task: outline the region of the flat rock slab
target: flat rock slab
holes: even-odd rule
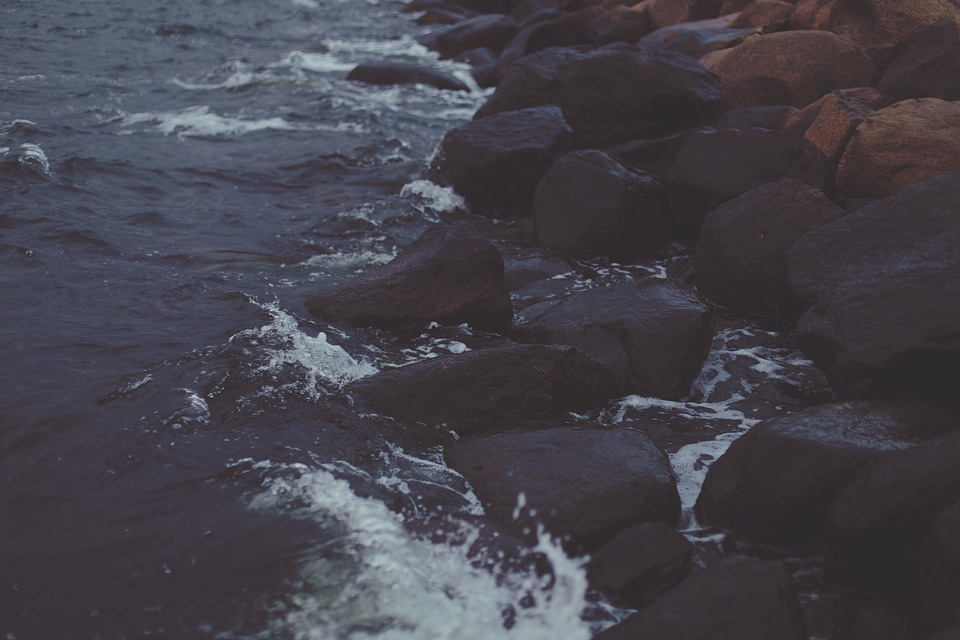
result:
[[[793,548],[815,545],[821,533],[831,504],[859,470],[878,457],[916,445],[926,436],[952,430],[956,417],[927,403],[902,401],[849,402],[826,405],[760,423],[736,441],[710,468],[697,503],[697,512],[703,521],[728,528],[754,541],[783,548]]]
[[[673,399],[684,398],[701,369],[710,347],[713,334],[713,315],[709,308],[688,291],[677,285],[659,280],[645,280],[589,290],[577,294],[541,312],[532,314],[527,323],[517,326],[516,335],[526,341],[575,346],[615,374],[623,392]]]
[[[553,426],[571,411],[581,411],[598,406],[614,396],[617,386],[611,373],[574,348],[537,345],[520,345],[474,351],[431,359],[380,373],[347,386],[345,391],[360,399],[365,408],[411,423],[421,423],[426,429],[425,436],[438,429],[450,429],[463,436],[525,428]]]
[[[574,140],[575,147],[600,147],[639,137],[656,137],[685,129],[708,120],[721,98],[718,80],[701,65],[685,55],[671,52],[645,52],[631,46],[615,44],[600,48],[555,47],[521,58],[509,67],[495,93],[474,117],[481,119],[499,113],[548,104],[558,105],[575,133]]]
[[[567,538],[570,549],[593,551],[632,524],[659,521],[674,526],[680,514],[680,502],[673,473],[665,454],[640,432],[628,429],[563,428],[487,436],[463,441],[448,448],[445,455],[448,465],[463,475],[470,482],[492,520],[507,531],[528,539],[536,532],[536,523],[542,523],[549,533]]]
[[[960,250],[960,216],[956,207],[960,197],[960,170],[955,170],[912,187],[805,234],[788,250],[788,282],[798,296],[813,305],[798,321],[798,337],[801,347],[825,373],[840,397],[887,393],[913,393],[955,403],[960,396]]]
[[[786,569],[780,563],[734,557],[689,578],[677,587],[617,625],[596,636],[596,640],[808,640],[803,614],[792,590]]]
[[[324,291],[306,301],[307,309],[314,315],[329,322],[345,322],[354,326],[396,327],[421,325],[432,321],[451,324],[467,323],[478,329],[499,332],[506,332],[512,324],[512,306],[504,278],[504,263],[497,249],[468,223],[458,222],[451,225],[440,224],[430,228],[417,240],[406,248],[391,262],[338,287]]]

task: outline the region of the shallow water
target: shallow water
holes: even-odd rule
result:
[[[579,618],[588,601],[581,560],[567,558],[545,534],[534,557],[513,557],[468,520],[442,524],[449,513],[471,518],[483,511],[467,482],[443,465],[442,450],[417,447],[389,420],[353,415],[340,387],[384,367],[464,351],[483,338],[462,327],[428,327],[401,338],[373,331],[350,334],[312,319],[302,305],[307,293],[384,263],[431,224],[464,207],[458,196],[423,179],[424,164],[445,131],[469,119],[486,97],[422,87],[372,87],[344,80],[348,69],[365,60],[408,60],[439,67],[468,79],[465,67],[438,60],[413,40],[420,30],[396,3],[358,0],[166,0],[142,6],[115,0],[21,2],[0,7],[0,344],[0,631],[8,638],[102,637],[495,638],[589,638],[591,626]],[[782,388],[802,386],[810,366],[775,334],[733,325],[718,334],[714,353],[689,402],[671,404],[631,396],[586,419],[612,424],[672,425],[665,440],[689,508],[710,458],[747,425],[797,404]],[[673,261],[645,265],[592,265],[551,280],[550,295],[637,277],[663,277]],[[591,616],[601,627],[622,614],[593,606]]]

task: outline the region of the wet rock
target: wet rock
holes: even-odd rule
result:
[[[587,574],[591,588],[601,591],[616,605],[629,608],[640,608],[683,579],[689,571],[694,548],[690,542],[673,528],[661,523],[645,523],[630,526],[594,554],[587,566]]]
[[[744,131],[726,129],[701,131],[687,141],[668,172],[666,183],[669,206],[676,230],[685,239],[696,239],[705,216],[715,208],[757,186],[784,178],[797,178],[821,190],[824,186],[827,167],[825,160],[814,146],[798,136],[781,132],[756,129]]]
[[[839,92],[832,92],[824,100],[817,116],[804,134],[804,138],[814,144],[833,165],[837,165],[847,145],[857,128],[874,111],[853,97],[845,96]]]
[[[960,219],[956,214],[956,204],[960,198],[960,170],[955,170],[904,190],[803,235],[787,252],[788,282],[797,295],[813,306],[798,320],[798,339],[805,352],[821,368],[840,397],[884,393],[912,393],[954,403],[960,396],[960,287]]]
[[[936,515],[960,498],[960,433],[951,433],[885,457],[864,468],[842,492],[830,509],[827,531],[829,538],[829,570],[832,577],[869,590],[914,597],[919,580],[919,564],[926,536]]]
[[[425,45],[439,52],[441,58],[450,58],[469,50],[479,48],[488,48],[499,51],[515,36],[518,29],[516,24],[510,17],[502,15],[483,15],[461,21],[450,27],[428,34],[424,42]]]
[[[897,100],[910,98],[933,97],[951,101],[960,100],[960,23],[955,19],[933,25],[919,32],[900,48],[896,56],[885,72],[878,86],[880,92]]]
[[[435,87],[440,89],[460,91],[469,91],[469,87],[460,80],[450,74],[418,65],[402,63],[365,63],[357,66],[347,75],[347,79],[378,85],[421,84]]]
[[[703,2],[699,0],[651,0],[648,10],[652,26],[657,29],[672,25],[716,17],[716,12],[712,10],[711,3]]]
[[[430,228],[416,241],[407,247],[391,262],[338,287],[326,290],[306,301],[307,310],[319,318],[333,322],[345,322],[355,326],[381,326],[388,327],[424,324],[433,321],[454,324],[467,323],[478,329],[499,332],[505,332],[512,324],[512,307],[503,276],[503,261],[497,249],[464,221],[450,225],[440,224]]]
[[[599,49],[569,48],[552,48],[527,56],[511,65],[493,96],[476,114],[481,119],[500,113],[538,105],[554,104],[560,107],[575,133],[575,144],[580,147],[597,147],[638,137],[656,137],[687,128],[707,119],[720,99],[719,85],[715,77],[694,61],[680,54],[665,52],[654,54],[623,45],[610,45]]]
[[[598,406],[616,394],[617,386],[612,374],[574,348],[536,345],[523,345],[487,349],[440,357],[389,370],[350,384],[346,389],[368,409],[412,424],[419,423],[426,428],[425,436],[436,430],[450,429],[462,436],[524,428],[529,429],[554,425],[570,411],[582,411]]]
[[[496,217],[513,217],[530,214],[534,192],[537,184],[556,159],[561,155],[572,133],[560,110],[554,106],[542,106],[504,113],[471,122],[450,131],[446,134],[430,167],[430,177],[439,184],[452,185],[467,201],[475,212]]]
[[[627,261],[654,255],[663,249],[671,238],[669,222],[664,211],[665,200],[661,184],[654,176],[639,172],[617,161],[602,151],[575,151],[564,156],[553,165],[537,186],[534,201],[534,218],[537,241],[541,246],[558,249],[577,257],[587,258],[602,255],[618,261]]]
[[[727,109],[766,105],[790,105],[801,109],[834,89],[872,85],[877,70],[870,59],[856,44],[845,38],[825,31],[788,31],[751,38],[736,47],[711,69],[721,80],[724,103]]]
[[[730,128],[742,130],[753,128],[761,128],[773,130],[781,130],[788,119],[800,112],[797,108],[787,105],[769,105],[758,107],[750,107],[728,111],[720,115],[712,121],[711,125],[717,128]]]
[[[703,295],[720,305],[763,315],[785,318],[795,318],[805,309],[792,294],[788,286],[786,256],[788,250],[795,241],[810,230],[842,217],[845,212],[829,200],[821,191],[799,180],[787,178],[757,187],[722,205],[706,216],[700,232],[695,261],[695,270],[698,287]]]
[[[694,575],[666,594],[617,625],[596,636],[596,640],[675,639],[680,640],[808,640],[802,611],[790,585],[788,573],[781,564],[749,558],[732,557],[716,566]]]
[[[531,315],[526,323],[518,326],[515,333],[522,339],[534,342],[574,345],[615,374],[624,392],[673,399],[684,398],[699,373],[710,347],[712,335],[712,312],[690,293],[671,283],[653,280],[646,280],[599,288],[576,294],[553,306]]]
[[[691,28],[698,23],[686,23],[657,30],[642,39],[638,43],[638,47],[651,50],[670,51],[681,53],[695,59],[700,58],[711,52],[732,47],[742,42],[746,36],[753,33],[753,29],[707,28]]]
[[[509,532],[530,539],[538,523],[542,523],[550,533],[566,537],[570,549],[595,550],[632,524],[658,521],[673,525],[679,517],[680,503],[673,474],[665,454],[640,432],[627,429],[602,429],[565,427],[538,431],[493,435],[462,441],[448,448],[445,455],[447,464],[468,479],[483,504],[489,518]]]
[[[960,165],[960,103],[948,102],[935,98],[925,98],[917,100],[905,100],[875,112],[867,117],[856,130],[846,147],[837,171],[837,186],[845,193],[853,197],[868,198],[882,198]]]
[[[791,27],[799,29],[809,29],[826,30],[845,36],[866,50],[882,67],[887,62],[894,47],[941,20],[950,20],[956,18],[957,6],[952,1],[932,0],[863,0],[853,3],[842,0],[800,0],[791,19]]]
[[[638,170],[655,175],[661,182],[665,182],[668,172],[685,144],[693,137],[698,135],[703,131],[711,131],[710,127],[700,129],[693,129],[661,138],[634,140],[609,147],[605,150],[608,154]]]
[[[758,27],[772,23],[789,21],[794,9],[794,4],[778,0],[755,0],[743,8],[737,17],[730,24],[730,28],[737,28]]]
[[[911,447],[927,436],[948,431],[954,427],[955,416],[926,403],[906,401],[848,402],[826,405],[760,423],[736,441],[710,468],[697,503],[697,514],[706,522],[728,528],[756,542],[787,549],[814,545],[818,540],[832,502],[853,479],[858,469],[889,452]]]

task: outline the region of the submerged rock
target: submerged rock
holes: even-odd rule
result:
[[[658,521],[673,525],[680,516],[680,502],[673,474],[665,454],[640,432],[628,429],[608,429],[565,427],[538,431],[495,435],[462,441],[448,448],[445,454],[448,465],[463,475],[474,488],[490,518],[506,530],[530,540],[538,522],[542,523],[550,533],[566,537],[569,549],[595,550],[632,524]]]
[[[645,280],[589,290],[575,295],[529,318],[528,322],[517,327],[516,334],[523,339],[535,342],[575,346],[615,374],[623,393],[635,393],[669,399],[684,398],[700,371],[711,345],[713,317],[710,309],[687,291],[674,284],[656,280]]]
[[[503,275],[503,261],[497,249],[464,221],[450,225],[440,224],[430,228],[416,241],[407,247],[391,262],[338,287],[325,291],[306,300],[307,309],[318,318],[332,322],[345,322],[355,326],[379,326],[388,327],[418,325],[433,321],[452,324],[467,323],[478,329],[499,332],[506,332],[512,324],[512,306]]]
[[[400,63],[362,63],[348,73],[347,79],[373,84],[384,85],[407,84],[421,84],[435,87],[440,89],[460,91],[469,91],[469,87],[460,80],[448,73],[414,64]]]
[[[779,563],[733,556],[718,565],[696,574],[622,622],[596,636],[596,640],[639,640],[644,639],[713,640],[808,640],[803,614],[792,588],[786,569]]]
[[[365,408],[411,423],[421,423],[427,429],[425,436],[438,429],[450,429],[463,436],[525,428],[553,426],[571,411],[581,411],[598,406],[615,395],[617,387],[612,374],[574,348],[534,345],[524,345],[486,349],[431,359],[380,373],[351,384],[344,390],[360,399]]]
[[[468,202],[475,212],[498,217],[511,217],[530,214],[534,192],[539,181],[564,150],[572,132],[559,109],[554,106],[541,106],[502,114],[471,122],[450,131],[446,134],[430,167],[430,177],[438,183],[452,185]]]
[[[783,548],[810,546],[817,543],[833,501],[853,479],[857,471],[885,454],[914,446],[925,438],[954,429],[955,416],[926,403],[906,401],[849,402],[826,405],[763,422],[738,439],[710,468],[696,506],[698,515],[706,522],[728,528],[754,541]]]

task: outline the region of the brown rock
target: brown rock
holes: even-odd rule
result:
[[[873,111],[861,102],[851,97],[846,97],[839,92],[833,92],[827,96],[817,117],[804,134],[804,138],[811,142],[834,164],[838,163],[845,148],[857,128]]]
[[[788,118],[783,127],[784,131],[802,136],[812,124],[833,92],[825,95]],[[875,89],[871,87],[859,87],[848,89],[842,89],[835,92],[846,98],[852,98],[873,110],[879,109],[888,106],[891,102]]]
[[[648,8],[651,25],[656,29],[663,27],[705,18],[697,0],[652,0]]]
[[[960,100],[960,22],[952,20],[932,26],[920,32],[897,53],[896,57],[887,69],[878,87],[880,91],[896,100],[909,98],[934,97],[946,100]]]
[[[730,28],[758,27],[769,23],[789,20],[794,10],[793,4],[779,0],[756,0],[744,8],[730,24]]]
[[[749,38],[716,64],[712,69],[721,81],[724,105],[729,108],[779,104],[786,104],[802,108],[813,102],[829,91],[842,88],[872,85],[876,72],[874,65],[862,49],[848,39],[824,31],[790,31]]]
[[[945,19],[954,19],[958,11],[958,3],[954,0],[861,0],[855,3],[844,0],[800,0],[791,19],[791,27],[798,29],[817,29],[831,31],[848,38],[862,47],[881,65],[895,46],[905,41],[925,28]]]
[[[921,182],[960,165],[960,102],[947,102],[934,97],[915,100],[906,100],[877,111],[864,120],[854,133],[841,159],[837,172],[837,186],[850,197],[883,198],[916,183]]]

